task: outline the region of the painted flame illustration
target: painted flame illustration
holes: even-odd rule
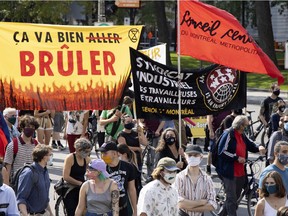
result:
[[[70,82],[68,87],[63,86],[57,87],[54,82],[52,87],[47,87],[46,85],[40,90],[35,83],[30,82],[30,87],[25,87],[24,90],[20,83],[19,88],[16,87],[14,80],[0,79],[0,111],[8,107],[13,107],[19,110],[38,110],[42,109],[61,110],[94,110],[92,109],[100,110],[111,109],[117,106],[126,84],[129,74],[124,76],[121,76],[117,83],[98,81],[90,80],[90,81],[85,88],[78,82],[76,87]]]

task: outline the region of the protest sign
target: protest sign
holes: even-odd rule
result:
[[[12,107],[29,110],[42,109],[69,110],[98,109],[110,109],[117,106],[129,75],[130,71],[129,47],[137,48],[140,37],[142,26],[72,26],[50,25],[18,23],[10,23],[0,22],[0,29],[1,37],[0,41],[1,49],[0,56],[1,60],[0,65],[1,70],[0,79],[0,90],[1,105],[0,109],[7,107]]]
[[[179,114],[178,105],[181,102],[181,113],[182,117],[202,116],[210,114],[214,114],[224,110],[228,110],[245,107],[246,103],[246,82],[244,74],[237,70],[223,66],[215,65],[202,69],[194,70],[184,70],[180,72],[181,83],[178,82],[178,73],[176,68],[169,67],[154,61],[140,52],[130,48],[131,66],[135,95],[137,117],[146,119],[151,118],[164,118],[177,119]],[[181,101],[178,98],[178,85],[181,89]]]

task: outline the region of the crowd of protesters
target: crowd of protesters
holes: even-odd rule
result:
[[[204,152],[200,145],[189,143],[185,133],[181,130],[182,138],[178,134],[178,122],[159,119],[134,119],[132,105],[133,99],[126,96],[122,105],[111,110],[93,111],[93,115],[97,112],[97,130],[99,134],[96,152],[100,158],[95,159],[91,158],[91,151],[95,145],[89,139],[87,135],[91,113],[87,110],[60,112],[49,110],[19,112],[13,108],[6,108],[0,115],[0,215],[53,215],[49,202],[50,181],[47,166],[53,166],[53,149],[65,150],[60,140],[60,133],[64,133],[63,139],[67,139],[70,154],[66,156],[63,166],[63,179],[69,186],[63,199],[67,215],[108,216],[188,216],[200,216],[217,208],[214,185],[211,176],[211,162],[210,158],[205,171],[200,168],[200,164],[204,156]],[[255,215],[280,215],[287,210],[288,171],[286,167],[288,163],[288,143],[286,139],[288,128],[288,116],[283,108],[285,104],[282,99],[278,97],[280,89],[277,85],[272,85],[272,95],[261,104],[260,118],[268,129],[269,125],[273,125],[270,139],[266,147],[257,145],[246,137],[245,130],[249,123],[248,118],[242,113],[242,109],[207,117],[207,143],[204,147],[205,151],[211,151],[219,142],[218,159],[215,169],[225,185],[226,201],[224,205],[223,215],[237,215],[237,199],[247,180],[244,164],[248,156],[248,151],[263,154],[268,150],[269,165],[263,171],[260,177],[259,188],[260,199],[256,206]],[[150,161],[144,161],[142,152],[146,145],[152,145]],[[19,175],[19,179],[16,187],[12,184],[16,173],[26,164],[32,164],[25,167]],[[147,174],[152,177],[143,183],[141,176],[144,164]],[[219,137],[216,132],[219,127],[223,127]],[[276,104],[275,112],[271,111],[272,104]]]

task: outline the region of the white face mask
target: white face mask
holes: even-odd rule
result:
[[[197,157],[191,156],[189,157],[188,157],[187,161],[189,166],[198,166],[199,165],[201,161],[201,157]]]
[[[164,173],[163,179],[167,182],[167,183],[172,184],[175,182],[176,172],[172,172],[174,173]]]

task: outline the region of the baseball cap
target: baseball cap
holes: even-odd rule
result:
[[[169,171],[173,171],[180,170],[176,165],[176,163],[174,159],[167,157],[163,157],[165,158],[160,159],[157,164],[157,167],[162,167]]]
[[[102,146],[97,150],[101,152],[106,152],[110,150],[117,151],[118,151],[117,145],[116,143],[112,141],[108,141],[108,142],[102,144]]]
[[[187,146],[185,152],[186,153],[194,153],[203,154],[203,152],[200,146],[198,145],[193,145],[191,144]]]
[[[101,159],[95,159],[91,161],[88,166],[89,167],[101,172],[106,178],[110,178],[108,177],[110,176],[106,170],[106,163]]]

